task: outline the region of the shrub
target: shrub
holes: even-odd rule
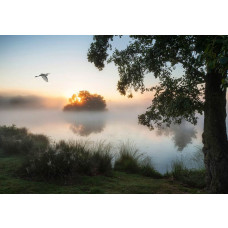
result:
[[[162,175],[156,170],[155,169],[151,164],[151,162],[149,158],[145,159],[142,163],[141,161],[140,169],[140,173],[144,176],[146,176],[154,178],[162,178]]]
[[[105,144],[102,142],[101,142],[96,145],[95,146],[92,150],[90,158],[90,163],[93,168],[94,166],[98,173],[106,173],[106,175],[109,175],[112,169],[112,161],[113,157],[110,152],[111,148],[110,144]]]
[[[205,182],[205,169],[187,169],[184,165],[182,161],[174,161],[172,165],[171,176],[172,174],[173,178],[182,182],[190,187],[194,187],[201,188],[205,187],[206,183]]]
[[[141,159],[143,158],[143,154],[139,154],[137,149],[132,145],[128,142],[126,143],[122,143],[120,146],[120,150],[119,155],[115,162],[114,167],[115,170],[129,172],[127,173],[131,173],[142,174],[140,175],[156,178],[162,178],[162,175],[154,169],[149,158],[147,158]]]
[[[93,147],[89,146],[89,142],[75,141],[76,142],[70,141],[68,142],[61,141],[48,147],[47,151],[43,153],[34,154],[27,159],[22,168],[23,173],[27,176],[32,178],[50,180],[68,180],[76,178],[81,175],[89,175],[91,176],[103,174],[104,175],[110,175],[112,169],[111,160],[112,162],[112,157],[110,153],[110,145],[106,145],[103,143],[98,144]]]
[[[114,167],[115,170],[128,172],[131,173],[138,173],[140,169],[139,164],[139,159],[141,156],[142,155],[138,154],[138,150],[132,145],[128,142],[129,143],[122,143],[120,146],[119,151],[119,155],[115,162]]]
[[[4,153],[9,155],[16,154],[27,154],[31,152],[43,150],[45,150],[49,144],[49,140],[47,136],[38,134],[32,134],[27,132],[29,131],[25,128],[18,128],[17,129],[15,125],[13,125],[8,127],[6,126],[1,126],[0,129],[0,149],[2,149]]]

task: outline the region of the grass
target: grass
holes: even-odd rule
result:
[[[115,162],[114,169],[119,171],[123,171],[129,173],[134,173],[139,174],[150,177],[157,178],[162,178],[162,175],[158,172],[155,169],[152,165],[149,158],[143,158],[143,154],[139,154],[137,149],[131,144],[128,142],[126,143],[122,143],[119,149],[119,155],[116,160]]]
[[[174,178],[176,180],[180,181],[184,184],[190,187],[203,188],[206,186],[205,179],[205,170],[204,168],[198,169],[188,169],[185,167],[183,162],[176,160],[172,165],[172,169],[170,173],[168,173],[168,176],[170,176]]]
[[[131,145],[128,141],[128,143],[122,143],[120,146],[119,151],[119,155],[115,161],[114,169],[116,170],[123,171],[130,173],[138,173],[140,168],[139,165],[139,160],[142,155],[140,154],[138,154],[138,150],[133,147],[135,146]]]
[[[163,177],[164,176],[160,174],[152,165],[149,159],[147,158],[145,159],[140,163],[139,168],[140,166],[140,171],[139,173],[144,176],[150,177],[158,179]]]
[[[143,194],[164,193],[168,194],[175,193],[179,194],[186,193],[201,193],[202,190],[195,188],[189,188],[183,185],[178,182],[171,182],[168,178],[159,179],[155,179],[148,177],[143,176],[139,174],[131,174],[123,172],[114,171],[112,176],[105,176],[101,175],[93,176],[82,176],[79,178],[77,183],[65,184],[57,182],[49,181],[41,181],[21,178],[21,177],[17,175],[17,170],[23,162],[23,156],[13,155],[9,157],[4,156],[0,158],[0,182],[1,184],[0,193],[16,194],[103,194]]]
[[[9,127],[5,126],[0,127],[0,148],[6,156],[15,155],[24,155],[24,161],[18,171],[23,178],[28,178],[36,180],[42,180],[46,181],[52,180],[57,181],[70,182],[75,180],[81,175],[87,175],[91,176],[100,175],[111,175],[112,171],[112,156],[110,152],[110,145],[101,142],[96,144],[92,144],[88,142],[78,141],[71,141],[67,142],[62,140],[57,143],[50,143],[49,139],[44,135],[36,135],[28,132],[27,128],[17,128],[13,125]]]
[[[113,169],[113,157],[110,152],[111,146],[103,142],[97,144],[93,143],[78,141],[74,142],[61,141],[57,143],[51,143],[47,137],[42,135],[35,135],[30,133],[24,128],[9,127],[3,126],[0,129],[0,182],[1,184],[0,193],[91,193],[95,194],[106,193],[142,193],[146,194],[155,193],[201,193],[204,185],[198,180],[203,179],[204,171],[199,171],[187,170],[184,166],[174,162],[172,172],[165,176],[162,175],[153,168],[149,159],[138,153],[134,146],[129,143],[121,144],[118,157],[116,157]],[[14,146],[8,146],[12,140]]]
[[[103,143],[96,144],[92,147],[85,142],[79,141],[70,141],[68,142],[62,141],[49,146],[45,152],[33,154],[27,158],[26,163],[25,161],[20,170],[23,176],[38,180],[61,180],[65,182],[71,182],[77,180],[82,175],[94,176],[99,175],[111,175],[112,169],[112,156],[110,152],[110,146]]]

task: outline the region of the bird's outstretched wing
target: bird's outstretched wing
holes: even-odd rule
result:
[[[42,77],[47,83],[48,81],[48,80],[47,76],[42,75]]]

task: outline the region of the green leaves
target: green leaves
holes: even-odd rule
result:
[[[206,60],[207,66],[210,71],[215,70],[224,75],[225,76],[227,75],[228,63],[228,36],[210,36],[207,40],[207,45],[203,53],[203,55]]]
[[[155,91],[155,95],[151,105],[147,110],[146,113],[139,116],[139,123],[152,128],[154,124],[159,126],[163,123],[170,125],[171,122],[179,123],[184,119],[194,124],[198,121],[195,116],[196,112],[202,113],[204,106],[204,86],[205,76],[208,71],[216,71],[227,76],[228,62],[228,36],[158,36],[160,35],[142,36],[132,35],[130,44],[123,50],[115,50],[111,57],[109,58],[108,62],[114,62],[118,69],[120,78],[117,87],[120,93],[132,97],[132,89],[136,91],[140,90],[143,93],[146,89],[144,85],[144,76],[149,73],[153,73],[155,77],[160,79],[160,84],[150,89]],[[108,58],[107,51],[110,45],[108,41],[112,39],[112,36],[95,36],[95,42],[91,44],[88,55],[88,60],[96,65],[100,71],[104,66],[104,61]],[[172,74],[176,64],[180,64],[184,70],[184,75],[179,78]],[[224,80],[221,85],[228,86],[228,81]],[[202,87],[199,86],[201,83]]]
[[[151,105],[145,114],[139,116],[139,123],[148,126],[151,130],[155,126],[159,128],[164,122],[169,127],[171,123],[180,124],[184,120],[191,122],[192,124],[196,124],[197,120],[195,113],[196,109],[201,114],[203,110],[203,102],[200,98],[202,95],[202,89],[200,90],[196,85],[192,84],[188,84],[189,82],[184,78],[174,79],[176,78],[166,77],[161,81],[159,85],[154,88],[156,92],[155,93],[154,98]]]
[[[91,45],[89,50],[88,51],[87,58],[88,56],[88,61],[92,63],[93,62],[98,69],[101,70],[104,68],[104,62],[107,58],[108,57],[107,50],[109,48],[111,48],[111,45],[109,45],[109,40],[112,40],[113,36],[113,35],[108,36],[108,35],[106,36],[94,36],[94,41]]]
[[[228,64],[228,57],[221,57],[219,60],[219,62],[223,65],[224,65]]]

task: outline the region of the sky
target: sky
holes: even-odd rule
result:
[[[73,36],[39,36],[0,36],[0,93],[10,95],[33,95],[68,99],[72,94],[83,90],[87,90],[91,93],[96,93],[104,96],[107,102],[123,102],[132,103],[144,100],[149,106],[151,99],[151,94],[146,94],[142,95],[139,93],[136,94],[134,100],[121,96],[117,90],[117,83],[119,78],[117,69],[113,63],[107,65],[103,71],[99,71],[93,64],[88,62],[87,57],[87,53],[91,43],[93,40],[93,36],[81,36],[77,35]],[[122,50],[126,46],[130,39],[127,35],[122,38],[115,38],[112,46]],[[41,73],[51,73],[47,84],[41,77],[34,78]],[[157,83],[153,77],[149,77],[144,80],[148,86]]]

